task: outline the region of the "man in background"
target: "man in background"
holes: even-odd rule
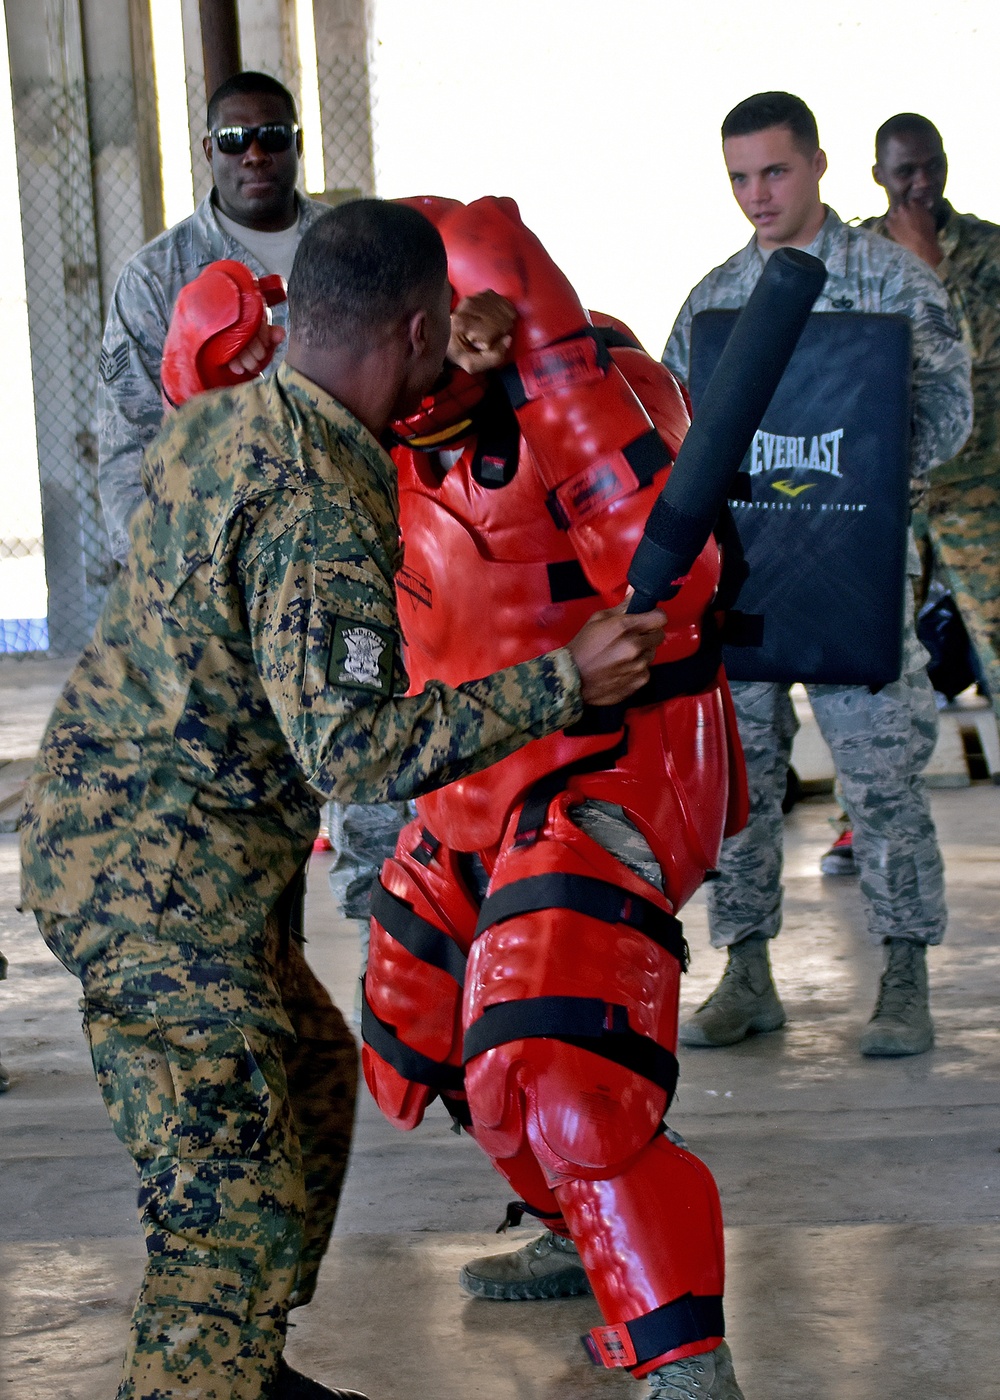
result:
[[[246,70],[225,81],[210,98],[203,148],[213,173],[213,188],[191,215],[150,242],[124,266],[116,284],[102,342],[98,391],[99,488],[113,556],[123,564],[129,556],[128,523],[145,498],[141,469],[143,451],[160,430],[164,411],[159,382],[163,347],[178,292],[212,262],[229,258],[245,263],[257,277],[278,274],[287,281],[301,236],[329,206],[306,198],[295,189],[303,143],[293,96],[281,83],[264,73]],[[282,340],[287,323],[287,305],[275,307],[273,340]],[[274,373],[284,356],[280,344],[265,373]],[[257,373],[252,353],[246,366],[248,374]]]
[[[904,112],[885,121],[876,134],[875,180],[885,191],[890,205],[886,213],[864,224],[907,249],[933,269],[944,284],[971,356],[974,415],[972,434],[959,454],[930,470],[916,523],[932,550],[934,567],[952,592],[973,645],[998,719],[1000,715],[1000,226],[955,211],[943,194],[949,167],[940,134],[929,118]]]
[[[664,364],[685,381],[689,378],[691,321],[700,310],[740,308],[748,299],[770,254],[779,247],[799,247],[825,262],[829,275],[815,309],[903,314],[913,327],[912,469],[918,477],[956,454],[970,431],[969,361],[941,283],[918,259],[884,239],[846,225],[820,199],[819,183],[827,167],[813,115],[801,99],[780,91],[751,96],[731,111],[722,126],[724,158],[735,198],[756,232],[748,245],[696,285],[677,318],[663,354]],[[927,984],[926,947],[941,942],[946,922],[941,856],[921,777],[936,742],[937,716],[923,649],[916,640],[912,608],[905,612],[901,679],[874,693],[865,686],[809,685],[808,692],[819,727],[831,750],[853,826],[870,931],[887,949],[874,1016],[861,1037],[861,1053],[874,1057],[923,1053],[934,1043]],[[682,1045],[723,1047],[784,1024],[786,1017],[771,977],[767,944],[781,929],[782,809],[792,742],[797,725],[786,684],[741,681],[732,687],[751,791],[748,827],[723,844],[720,877],[707,888],[712,943],[729,949],[729,962],[718,988],[679,1030]]]
[[[978,668],[1000,722],[1000,227],[973,216],[958,214],[943,195],[949,166],[940,133],[929,119],[916,113],[897,113],[876,132],[873,178],[884,189],[890,205],[885,214],[864,221],[863,226],[892,240],[925,262],[943,281],[971,358],[974,413],[972,434],[958,456],[935,467],[914,491],[913,525],[922,562],[921,606],[932,576],[945,585],[955,601],[978,660]],[[820,862],[826,875],[857,875],[852,830],[845,820],[840,836]]]

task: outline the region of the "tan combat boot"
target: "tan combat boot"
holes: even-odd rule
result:
[[[873,1015],[860,1040],[860,1052],[866,1057],[894,1057],[920,1054],[929,1050],[934,1044],[934,1029],[930,1013],[925,945],[902,939],[887,939],[886,944],[886,962]]]
[[[538,1300],[573,1296],[589,1292],[589,1284],[572,1240],[546,1231],[517,1250],[477,1258],[466,1264],[459,1273],[459,1282],[464,1291],[475,1297],[498,1301]]]
[[[649,1374],[649,1390],[647,1400],[744,1400],[743,1393],[736,1380],[731,1354],[727,1344],[723,1341],[715,1350],[670,1363]]]
[[[786,1016],[773,983],[770,969],[767,940],[749,938],[729,947],[729,960],[721,981],[707,1000],[680,1026],[678,1036],[680,1044],[690,1047],[722,1047],[737,1043],[751,1034],[775,1031],[785,1024]]]

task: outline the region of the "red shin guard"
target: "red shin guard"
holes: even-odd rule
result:
[[[595,1362],[610,1367],[628,1367],[639,1377],[668,1362],[714,1349],[723,1338],[724,1243],[718,1192],[709,1170],[700,1160],[659,1135],[622,1174],[608,1180],[569,1180],[555,1184],[554,1190],[607,1324],[591,1331],[587,1346]]]

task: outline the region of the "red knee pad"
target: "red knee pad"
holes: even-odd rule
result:
[[[419,1123],[429,1102],[440,1093],[460,1120],[464,1104],[460,1014],[466,959],[477,917],[477,906],[465,885],[455,853],[439,843],[415,821],[402,829],[395,856],[386,862],[373,895],[369,960],[363,988],[362,1063],[368,1087],[385,1116],[402,1130],[412,1129]]]
[[[627,1367],[640,1376],[671,1360],[714,1349],[723,1338],[724,1242],[718,1192],[707,1166],[660,1134],[623,1173],[611,1179],[566,1181],[554,1188],[606,1323],[591,1332],[586,1342],[593,1360],[606,1367]]]
[[[687,947],[665,898],[575,826],[566,814],[568,793],[552,801],[542,840],[516,845],[516,812],[492,877],[469,962],[464,1001],[466,1084],[477,1139],[493,1159],[516,1156],[526,1138],[548,1173],[602,1177],[615,1174],[651,1140],[665,1112],[676,1081],[676,1042],[679,978]]]
[[[169,405],[176,407],[205,390],[243,383],[250,376],[235,373],[227,366],[255,337],[267,318],[268,307],[286,300],[284,281],[279,275],[259,278],[242,262],[226,259],[211,264],[179,292],[165,341],[161,367],[161,389]]]

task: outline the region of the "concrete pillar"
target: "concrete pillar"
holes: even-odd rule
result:
[[[296,93],[297,87],[297,65],[294,0],[240,0],[239,8],[241,41],[244,68],[269,73]]]
[[[202,141],[206,131],[206,90],[204,60],[201,38],[200,0],[181,0],[181,6],[189,121],[190,125],[189,136],[191,148],[194,197],[197,203],[209,192],[212,183],[210,169],[204,155]]]
[[[149,0],[81,0],[94,195],[103,308],[107,308],[115,280],[124,262],[163,229],[163,207],[149,17]]]
[[[99,612],[110,565],[96,487],[96,443],[93,416],[95,372],[103,327],[84,57],[83,25],[79,0],[44,0],[43,4],[6,6],[19,180],[49,608],[49,648],[60,654],[75,654],[88,639]]]

